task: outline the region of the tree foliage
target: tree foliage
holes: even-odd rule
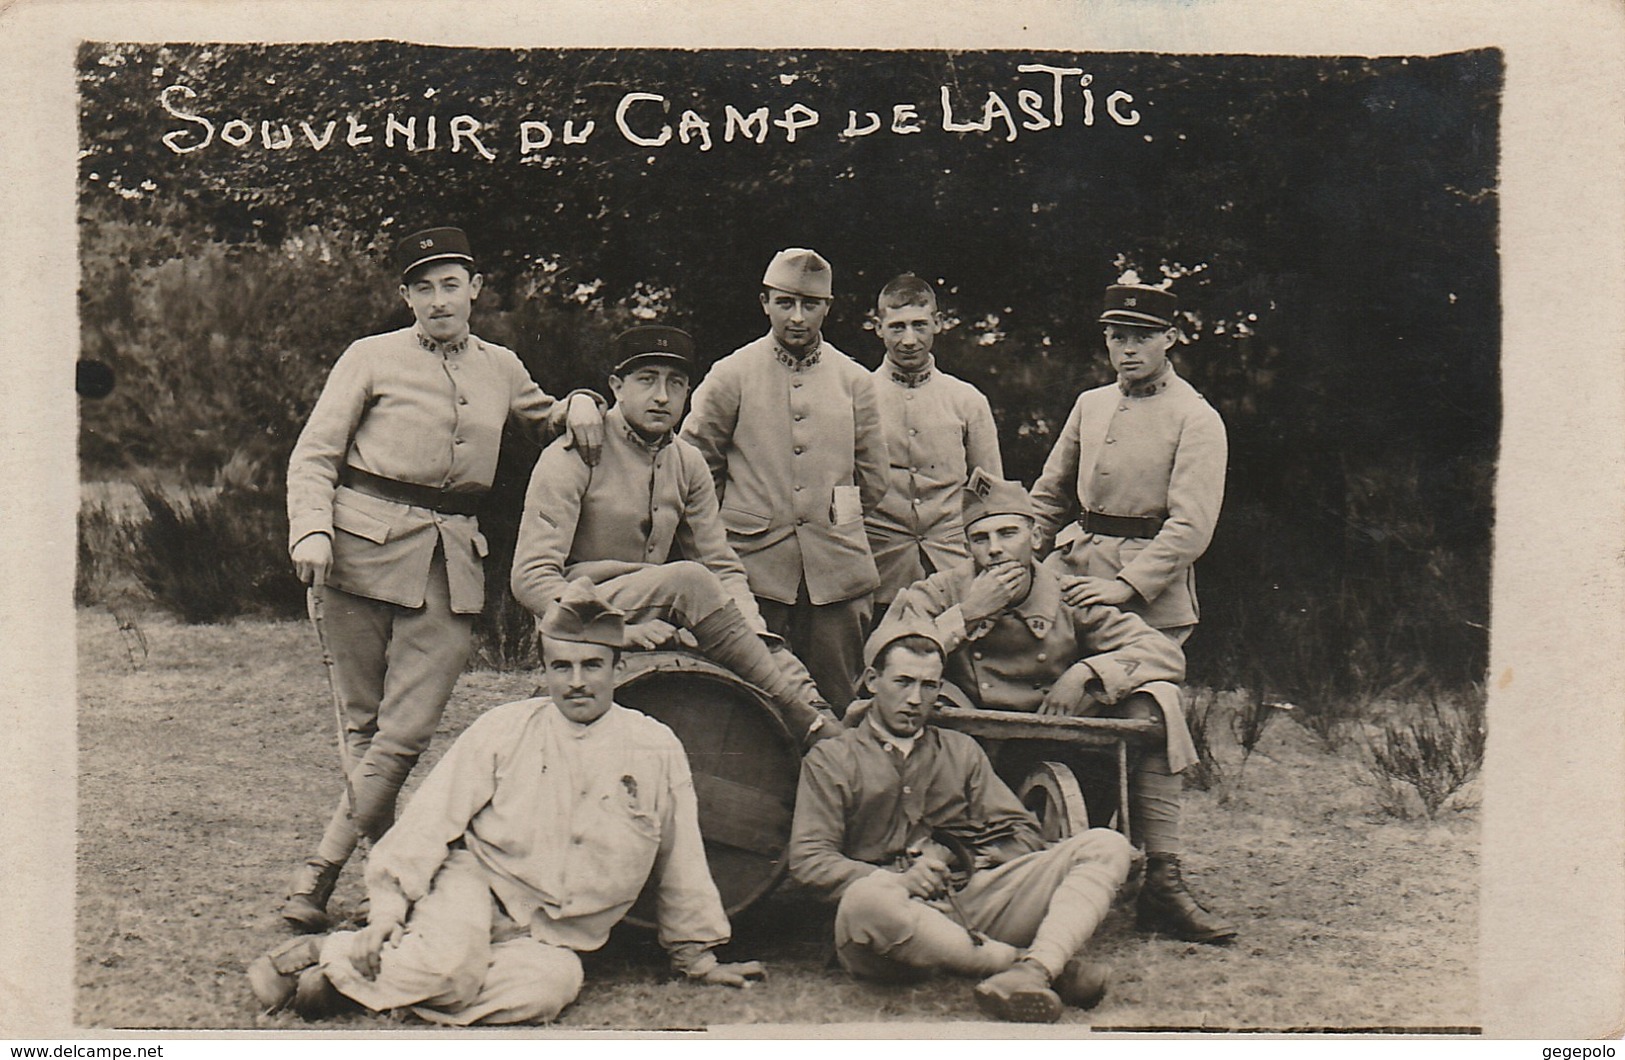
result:
[[[105,407],[86,407],[84,452],[94,463],[199,461],[253,445],[280,459],[325,367],[353,336],[400,322],[386,273],[388,246],[402,233],[430,223],[461,223],[479,249],[489,285],[475,327],[515,347],[548,390],[601,384],[603,345],[616,326],[651,317],[689,328],[710,361],[764,330],[755,294],[763,265],[780,246],[815,246],[834,262],[837,296],[826,335],[865,363],[879,363],[879,344],[864,327],[874,294],[893,273],[909,269],[940,283],[953,326],[938,342],[939,361],[990,395],[1011,475],[1032,482],[1077,391],[1107,378],[1094,317],[1100,289],[1130,268],[1150,283],[1170,278],[1189,308],[1177,365],[1225,416],[1233,449],[1225,515],[1201,573],[1205,631],[1191,643],[1198,671],[1236,682],[1261,669],[1295,696],[1327,669],[1460,684],[1483,672],[1492,481],[1500,412],[1496,165],[1501,61],[1497,52],[1382,59],[907,51],[474,50],[368,43],[284,46],[86,44],[80,52],[85,353],[114,364],[122,389]],[[1081,79],[1065,81],[1066,123],[1045,129],[944,132],[943,90],[961,122],[978,117],[990,91],[1014,107],[1022,88],[1049,98],[1051,78],[1017,71],[1026,62],[1088,71],[1096,120],[1084,125]],[[637,146],[616,131],[613,113],[630,91],[665,97],[634,112],[646,136],[690,109],[708,121],[711,141]],[[724,141],[725,106],[779,116],[797,101],[820,113],[816,127]],[[289,263],[286,284],[235,285],[222,266],[245,253]],[[387,115],[439,129],[435,150],[385,145]],[[191,395],[209,444],[154,415],[182,390]],[[449,147],[449,122],[470,114],[495,159]],[[195,145],[202,127],[159,104],[166,87],[171,106],[212,122],[213,142],[182,154],[164,144]],[[547,121],[554,144],[521,154],[523,121]],[[881,116],[876,134],[842,138],[849,110]],[[1138,124],[1110,121],[1103,100],[1129,91]],[[220,277],[214,294],[183,290],[202,260]],[[913,104],[921,132],[892,133],[893,105]],[[598,123],[586,144],[562,144],[563,121]],[[313,149],[298,122],[337,127],[323,150]],[[525,470],[508,459],[502,488],[515,504]],[[368,125],[369,144],[344,143],[350,114]],[[219,132],[233,118],[253,135],[235,148]],[[213,299],[218,310],[178,313],[175,301]],[[1275,649],[1286,637],[1314,637],[1314,651]],[[286,123],[294,139],[284,150],[264,146]]]

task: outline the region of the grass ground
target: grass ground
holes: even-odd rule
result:
[[[313,846],[339,787],[329,698],[312,635],[300,624],[259,622],[189,628],[157,615],[138,618],[139,638],[100,608],[79,613],[79,812],[76,1024],[110,1028],[304,1028],[291,1014],[258,1014],[242,971],[252,958],[285,937],[275,915],[289,872]],[[1139,936],[1127,911],[1115,912],[1097,937],[1096,952],[1116,970],[1107,1000],[1096,1010],[1063,1017],[1098,1029],[1154,1027],[1457,1027],[1477,1025],[1478,815],[1471,807],[1428,823],[1375,820],[1354,759],[1325,755],[1299,726],[1275,723],[1245,767],[1228,737],[1217,750],[1226,778],[1215,790],[1186,795],[1187,878],[1208,904],[1243,924],[1239,942],[1219,949]],[[963,1021],[978,1019],[967,982],[943,980],[905,988],[860,985],[828,965],[829,913],[783,891],[737,918],[731,954],[768,962],[769,981],[742,992],[669,981],[661,952],[644,933],[623,927],[603,952],[586,956],[587,986],[559,1021],[562,1029],[715,1027],[724,1025]],[[480,710],[528,694],[537,682],[529,674],[480,672],[464,676],[417,779]],[[354,866],[341,881],[334,907],[352,912],[362,895]],[[399,1027],[394,1017],[350,1015],[331,1026],[351,1030]]]

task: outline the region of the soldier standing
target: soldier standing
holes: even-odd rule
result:
[[[1137,614],[1182,646],[1199,620],[1193,565],[1209,545],[1222,504],[1227,462],[1227,438],[1221,417],[1174,369],[1168,354],[1178,339],[1178,298],[1170,291],[1142,285],[1108,286],[1100,321],[1117,382],[1081,393],[1032,491],[1043,544],[1053,540],[1054,550],[1044,564],[1060,576],[1064,599],[1072,606],[1113,605]],[[1141,926],[1166,927],[1182,937],[1203,941],[1231,938],[1235,930],[1215,920],[1191,900],[1180,882],[1178,817],[1145,817],[1144,837],[1148,856],[1147,894],[1168,896],[1160,906],[1141,901]],[[1152,753],[1142,762],[1137,777],[1148,798],[1176,808],[1183,784],[1163,754]]]
[[[582,391],[559,403],[538,388],[514,352],[470,334],[468,319],[482,286],[465,233],[455,228],[434,228],[408,235],[397,247],[401,297],[416,317],[413,326],[355,341],[337,361],[293,450],[287,478],[291,558],[301,579],[312,588],[312,613],[321,614],[337,697],[342,704],[354,805],[343,795],[313,855],[296,873],[282,916],[297,931],[321,931],[329,923],[325,908],[340,871],[362,836],[376,840],[392,823],[397,794],[421,753],[426,749],[471,648],[473,618],[483,608],[485,543],[474,514],[492,482],[504,422],[514,420],[543,443],[567,425],[585,459],[595,462],[602,439],[601,398]]]
[[[815,251],[793,247],[777,254],[766,270],[759,298],[771,332],[716,362],[693,396],[693,410],[681,434],[701,451],[715,480],[723,525],[748,574],[750,586],[769,630],[785,639],[810,672],[825,700],[841,712],[851,700],[878,577],[864,530],[864,518],[886,492],[887,453],[870,373],[823,338],[821,327],[832,303],[831,265]]]
[[[880,579],[876,607],[883,610],[903,588],[934,572],[968,559],[961,520],[960,494],[972,471],[979,468],[997,480],[1003,477],[997,430],[987,397],[969,383],[941,371],[931,348],[942,327],[936,294],[930,283],[910,273],[892,279],[877,296],[878,333],[887,353],[874,375],[876,394],[890,459],[888,492],[865,524]]]
[[[1179,337],[1175,319],[1179,301],[1171,292],[1141,285],[1109,286],[1100,320],[1117,382],[1082,393],[1031,492],[1045,544],[1053,543],[1052,565],[1064,578],[1069,603],[1107,603],[1143,615],[1150,624],[1182,644],[1199,619],[1193,565],[1210,543],[1222,503],[1227,461],[1226,433],[1220,415],[1175,371],[1168,354]]]

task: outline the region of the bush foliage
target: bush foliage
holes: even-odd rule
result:
[[[1484,758],[1486,731],[1482,689],[1466,695],[1428,698],[1425,706],[1406,708],[1378,722],[1364,738],[1362,749],[1370,783],[1376,792],[1380,810],[1389,815],[1404,818],[1414,816],[1405,793],[1407,787],[1429,820],[1435,818],[1448,800],[1478,775]]]

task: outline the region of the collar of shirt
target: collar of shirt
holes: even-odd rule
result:
[[[668,430],[653,442],[649,441],[628,422],[620,407],[616,405],[605,413],[606,430],[620,430],[628,441],[635,446],[652,454],[656,453],[671,444],[674,436],[673,432]]]
[[[429,337],[420,330],[415,329],[414,333],[420,347],[429,352],[442,356],[449,356],[463,353],[468,347],[472,338],[471,333],[465,332],[461,338],[453,341],[442,342]]]
[[[799,357],[787,350],[774,339],[773,344],[773,351],[778,360],[793,371],[798,371],[808,369],[816,365],[821,358],[822,340],[820,335],[818,342],[809,350]]]
[[[912,371],[900,369],[887,360],[886,365],[889,370],[890,377],[895,383],[908,388],[916,388],[922,385],[932,377],[935,368],[934,355],[928,355],[928,360],[922,368]]]
[[[1121,392],[1127,396],[1136,397],[1151,396],[1167,388],[1173,376],[1172,362],[1165,362],[1161,370],[1154,377],[1131,384],[1119,381],[1118,385]]]
[[[912,752],[919,737],[919,733],[904,737],[890,732],[882,726],[872,706],[867,721],[867,725],[883,748],[889,751],[894,747],[900,751],[905,758]]]
[[[562,736],[579,740],[593,737],[611,730],[614,726],[610,721],[620,708],[613,702],[607,711],[592,722],[584,724],[576,722],[565,715],[556,702],[549,697],[549,703],[553,707],[552,718],[557,732]]]

